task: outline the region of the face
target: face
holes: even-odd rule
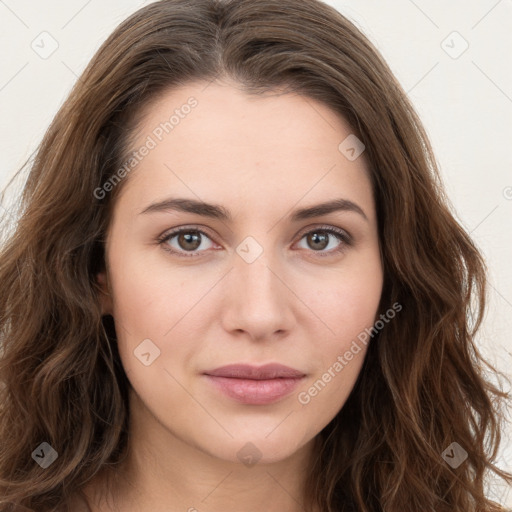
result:
[[[131,398],[145,425],[156,425],[165,438],[233,463],[248,454],[266,463],[283,459],[306,447],[343,407],[359,374],[367,348],[357,337],[376,322],[383,281],[375,207],[364,155],[349,159],[338,147],[353,131],[339,115],[312,99],[293,94],[248,96],[230,82],[194,83],[169,92],[146,110],[134,147],[142,155],[139,163],[125,176],[107,234],[106,254],[107,272],[98,276],[109,295],[102,307],[114,317],[121,360],[133,388]],[[313,206],[338,200],[338,209],[310,210]],[[221,369],[228,365],[251,365],[254,369],[239,368]],[[279,367],[260,368],[270,364],[292,368],[292,374]]]

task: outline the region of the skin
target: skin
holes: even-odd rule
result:
[[[349,125],[326,105],[296,94],[246,95],[235,82],[194,83],[166,93],[146,110],[133,148],[139,148],[156,127],[193,95],[199,104],[153,148],[128,177],[117,200],[107,236],[106,251],[107,271],[97,276],[104,290],[103,313],[114,316],[121,360],[132,386],[130,393],[131,425],[129,457],[120,467],[114,493],[116,505],[125,512],[223,511],[232,510],[280,512],[302,511],[304,481],[315,446],[315,437],[343,407],[362,367],[366,346],[307,404],[300,404],[297,394],[308,390],[348,349],[359,333],[375,324],[383,281],[375,205],[364,155],[350,162],[337,147],[352,131]],[[212,387],[201,372],[232,363],[264,364],[271,362],[283,363],[307,374],[299,388],[279,402],[268,405],[241,405]],[[232,213],[232,223],[178,211],[140,213],[147,205],[170,197],[197,199],[222,205]],[[293,223],[287,218],[293,210],[342,197],[359,205],[366,217],[352,211],[340,211]],[[188,244],[177,236],[165,243],[185,256],[168,253],[157,240],[160,235],[180,226],[203,230],[195,257],[186,257]],[[342,228],[354,238],[351,246],[330,234],[322,247],[305,235],[324,226]],[[144,339],[151,339],[161,354],[147,367],[133,353]],[[235,250],[250,235],[264,252],[249,264]],[[256,446],[262,458],[251,468],[241,463],[236,453],[249,442]],[[112,510],[97,494],[100,478],[86,489],[93,511]]]

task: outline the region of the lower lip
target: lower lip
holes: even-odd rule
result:
[[[265,380],[258,380],[222,377],[206,375],[210,382],[228,396],[237,401],[244,404],[259,405],[270,404],[278,401],[291,393],[298,385],[303,378],[280,378]]]

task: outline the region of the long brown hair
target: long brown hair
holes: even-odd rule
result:
[[[315,0],[162,0],[142,8],[119,25],[95,55],[52,122],[37,151],[20,198],[17,223],[2,247],[0,258],[0,348],[0,505],[2,511],[33,510],[44,512],[65,506],[70,498],[105,467],[115,467],[126,454],[129,411],[127,396],[129,383],[120,363],[111,316],[102,317],[95,274],[104,267],[104,242],[115,199],[129,176],[100,198],[97,192],[126,162],[142,109],[173,86],[222,77],[233,77],[248,94],[259,94],[282,87],[322,102],[345,118],[364,145],[376,203],[385,277],[380,308],[383,312],[396,302],[404,306],[399,316],[372,339],[358,380],[344,407],[319,435],[320,449],[311,469],[306,492],[307,506],[327,511],[395,512],[412,511],[493,511],[505,510],[485,497],[484,480],[492,471],[512,483],[512,475],[495,467],[504,420],[501,404],[511,396],[491,383],[487,376],[500,374],[482,358],[473,340],[484,315],[486,291],[485,264],[473,241],[455,219],[444,193],[432,148],[409,99],[374,46],[351,22],[330,6]],[[441,455],[457,442],[468,458],[455,469]],[[50,446],[59,456],[46,468],[37,463],[37,449],[48,452]]]

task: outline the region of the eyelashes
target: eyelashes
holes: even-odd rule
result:
[[[211,241],[211,237],[204,231],[195,226],[185,226],[165,233],[157,238],[157,242],[166,251],[179,257],[190,258],[195,258],[203,256],[206,250],[197,251],[203,244],[203,237]],[[350,234],[344,230],[333,226],[319,226],[302,233],[299,238],[299,242],[310,235],[323,235],[330,246],[330,238],[334,238],[340,242],[335,248],[327,251],[323,249],[318,250],[305,248],[310,252],[319,257],[327,257],[341,254],[354,243]],[[199,241],[199,246],[187,251],[186,249],[171,247],[168,242],[181,235],[186,237],[181,239],[181,243],[190,243],[195,244]]]

